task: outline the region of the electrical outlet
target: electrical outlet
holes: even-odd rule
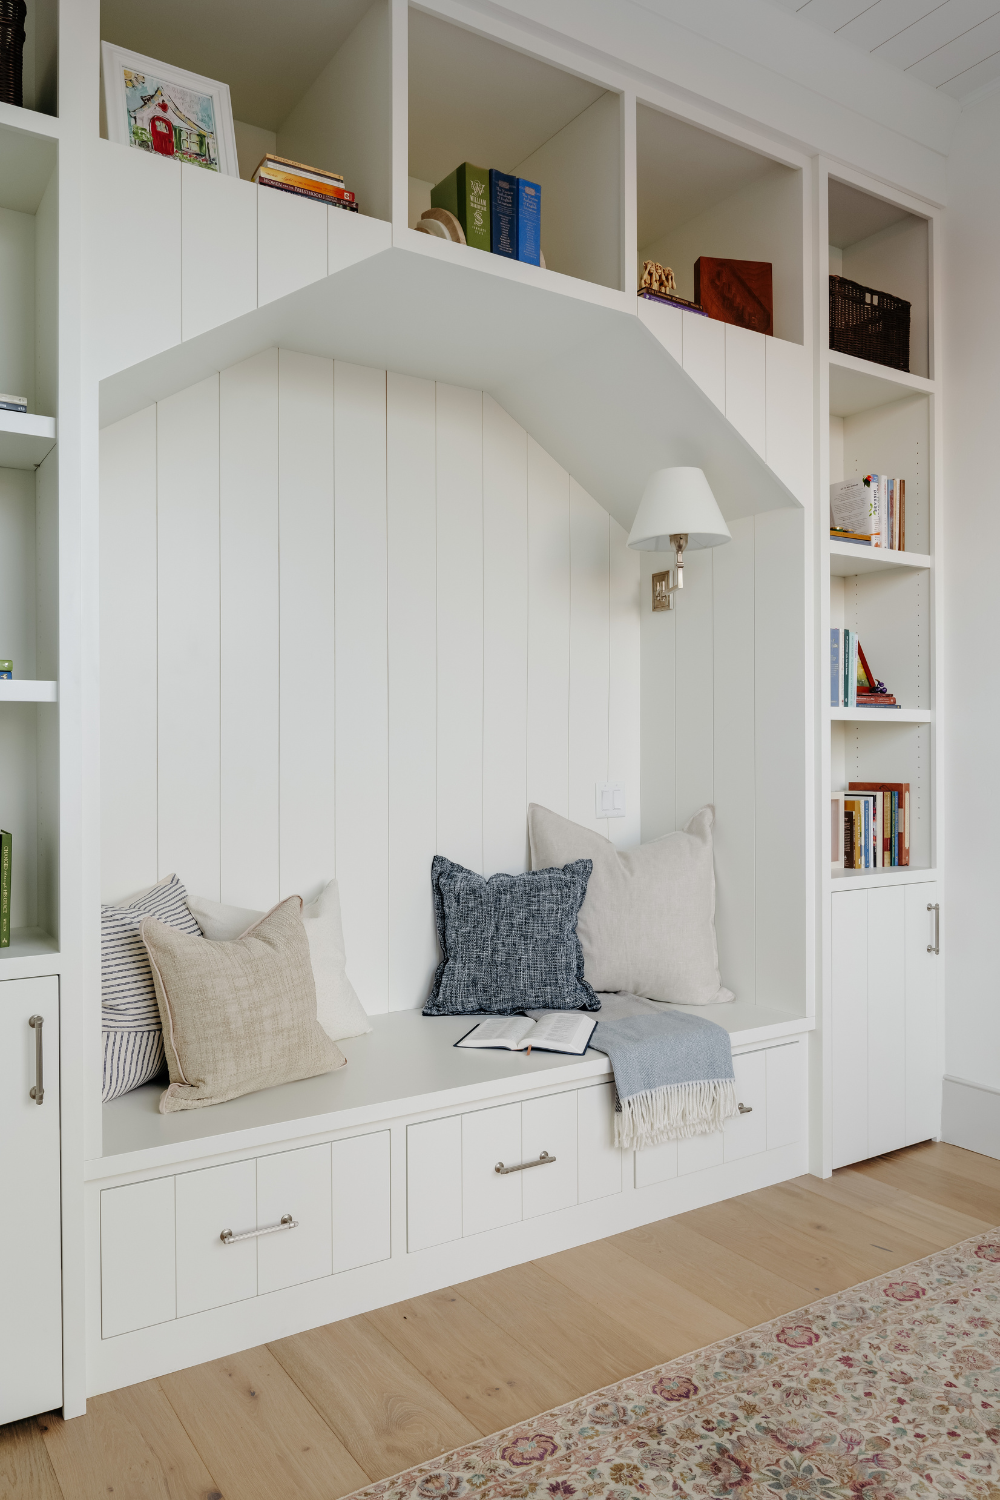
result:
[[[600,818],[617,818],[625,816],[625,791],[624,784],[620,782],[597,783],[595,791],[595,817]]]

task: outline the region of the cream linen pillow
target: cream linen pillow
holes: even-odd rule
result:
[[[162,1024],[170,1084],[161,1096],[159,1108],[164,1113],[203,1107],[265,1088],[335,1070],[347,1061],[316,1020],[316,995],[306,934],[300,917],[301,899],[293,896],[271,910],[245,934],[234,942],[207,942],[147,916],[139,929],[149,957]]]
[[[368,1034],[372,1029],[369,1019],[346,973],[346,958],[337,881],[328,883],[316,900],[303,906],[301,914],[308,939],[317,999],[317,1019],[332,1041]],[[231,941],[241,936],[263,916],[263,912],[227,905],[189,894],[187,905],[206,939],[213,941]]]
[[[721,984],[715,926],[715,891],[712,832],[714,809],[706,805],[692,816],[683,831],[672,833],[630,851],[618,851],[607,839],[535,803],[527,810],[532,869],[561,865],[586,857],[594,863],[577,926],[585,962],[585,977],[595,991],[626,991],[659,1001],[698,1005],[732,1001],[735,996]]]

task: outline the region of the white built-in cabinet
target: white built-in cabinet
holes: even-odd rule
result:
[[[0,1348],[0,1425],[58,1406],[62,1399],[62,1353],[61,1342],[59,989],[56,977],[0,982],[0,1198],[5,1226],[0,1237]]]
[[[836,1168],[936,1136],[939,1130],[941,1089],[941,1041],[938,1023],[938,888],[934,881],[837,892],[832,897],[832,1166]]]

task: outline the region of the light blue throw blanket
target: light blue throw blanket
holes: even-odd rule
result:
[[[612,1062],[616,1092],[615,1145],[637,1149],[669,1140],[682,1139],[721,1129],[724,1120],[738,1114],[729,1032],[707,1018],[628,994],[601,994],[602,1012],[589,1046],[606,1053]]]

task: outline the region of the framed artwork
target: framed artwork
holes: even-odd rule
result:
[[[238,178],[239,172],[229,88],[224,84],[102,41],[102,88],[108,140]]]

